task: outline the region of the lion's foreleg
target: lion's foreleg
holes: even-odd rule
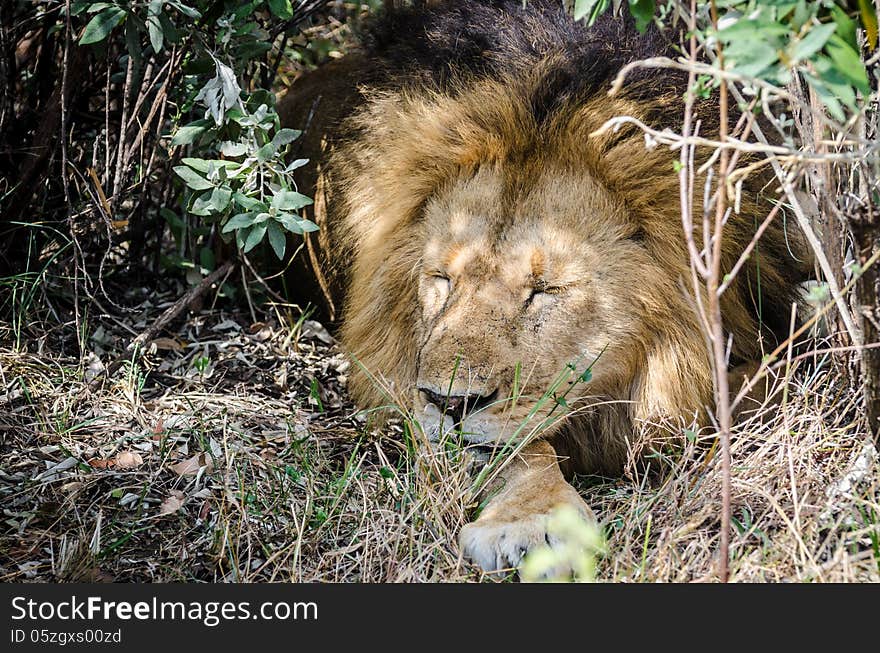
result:
[[[529,550],[544,544],[555,544],[547,531],[547,520],[550,513],[559,506],[568,505],[575,507],[587,521],[596,521],[593,513],[576,491],[563,477],[556,452],[548,442],[541,440],[528,445],[508,463],[501,473],[500,481],[490,491],[496,491],[477,520],[465,526],[459,536],[463,553],[487,572],[517,568]]]

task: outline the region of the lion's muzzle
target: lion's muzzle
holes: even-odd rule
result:
[[[420,398],[426,403],[430,403],[436,406],[453,419],[456,424],[461,423],[465,415],[474,413],[492,406],[498,398],[498,389],[488,394],[468,393],[458,395],[450,394],[442,394],[428,388],[419,388]]]
[[[417,418],[429,440],[437,442],[454,433],[456,437],[470,443],[477,444],[495,441],[501,431],[499,421],[495,414],[496,410],[505,402],[499,399],[498,389],[488,393],[444,393],[429,387],[420,387],[417,392]]]

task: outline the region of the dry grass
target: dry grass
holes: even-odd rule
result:
[[[460,557],[455,535],[473,510],[467,470],[460,457],[434,456],[430,473],[399,422],[376,429],[369,415],[358,414],[345,397],[347,360],[317,324],[286,321],[280,312],[262,323],[217,309],[193,314],[138,364],[126,366],[99,390],[87,384],[99,367],[95,359],[63,354],[63,329],[19,340],[9,324],[0,327],[0,505],[0,578],[5,581],[105,580],[133,581],[476,581],[483,577]],[[731,575],[733,581],[880,581],[880,462],[860,415],[857,394],[845,388],[827,360],[817,356],[811,367],[791,367],[785,397],[734,428]],[[634,471],[625,479],[579,478],[579,488],[605,524],[608,552],[599,562],[598,578],[607,581],[714,581],[720,506],[720,468],[708,454],[714,435],[708,430],[681,449],[654,454],[663,472]],[[164,307],[157,299],[142,304],[131,322],[104,319],[85,348],[105,360]]]
[[[3,580],[236,581],[436,580],[465,577],[468,572],[458,563],[454,535],[465,513],[428,504],[425,498],[442,496],[446,489],[416,493],[399,426],[389,425],[381,435],[344,399],[346,361],[318,325],[251,324],[241,316],[207,311],[188,320],[140,365],[127,366],[100,390],[89,390],[87,379],[97,370],[73,356],[59,355],[45,342],[28,342],[35,353],[10,348],[11,330],[5,327],[0,358],[4,391],[0,398],[0,500],[4,510],[0,549],[0,576]],[[100,339],[106,348],[131,337],[125,331],[110,333],[102,329]],[[162,308],[147,306],[141,317]]]
[[[880,580],[880,518],[880,463],[871,437],[866,434],[853,394],[841,388],[839,380],[826,360],[816,372],[793,376],[788,385],[788,395],[782,405],[766,405],[734,427],[732,450],[732,513],[735,530],[731,537],[731,580],[743,582],[790,581],[852,582]],[[648,485],[645,478],[634,477],[632,485],[594,486],[587,494],[609,525],[609,555],[599,572],[603,578],[638,581],[713,581],[717,570],[721,485],[720,463],[714,460],[704,468],[707,450],[691,442],[658,484]]]

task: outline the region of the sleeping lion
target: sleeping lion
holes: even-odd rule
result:
[[[279,107],[285,124],[305,130],[299,154],[319,163],[301,185],[316,198],[313,218],[322,228],[300,261],[301,285],[338,325],[341,341],[357,362],[350,384],[351,396],[363,407],[386,406],[391,396],[406,403],[429,441],[438,441],[450,434],[484,448],[519,445],[519,452],[504,469],[501,486],[460,536],[462,552],[486,571],[517,567],[526,551],[546,541],[546,517],[557,505],[570,503],[589,519],[591,512],[563,474],[560,459],[568,472],[620,474],[636,436],[647,437],[664,419],[701,420],[712,402],[713,382],[706,341],[686,290],[693,287],[680,213],[679,184],[670,149],[647,149],[643,134],[632,127],[590,136],[610,117],[629,114],[656,128],[681,128],[686,77],[674,72],[638,69],[614,97],[606,93],[615,75],[627,62],[672,52],[668,38],[653,28],[640,35],[627,19],[604,17],[592,29],[572,20],[558,0],[459,0],[384,14],[363,34],[363,48],[300,79]],[[787,333],[788,317],[806,266],[791,254],[796,238],[775,222],[722,300],[726,331],[732,336],[731,367],[760,359],[762,342],[774,345]],[[751,179],[725,228],[723,270],[730,270],[768,211],[761,179]],[[704,135],[717,133],[717,105],[709,99],[696,107]],[[565,419],[547,420],[562,395],[569,410]],[[702,215],[701,197],[695,197],[694,216]]]

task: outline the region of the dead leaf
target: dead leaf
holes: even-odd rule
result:
[[[139,453],[128,451],[118,453],[115,459],[115,464],[118,469],[130,469],[138,467],[143,464],[143,459]]]
[[[152,430],[152,439],[155,441],[161,441],[163,436],[165,433],[164,419],[159,418],[158,422]]]
[[[84,582],[107,583],[112,583],[116,581],[115,577],[110,573],[103,570],[99,567],[93,567],[90,571],[87,577],[83,579]]]
[[[81,567],[75,566],[71,569],[64,571],[65,579],[67,581],[79,583],[112,583],[116,580],[114,576],[97,566],[89,566],[84,560]]]
[[[205,467],[206,474],[213,472],[213,463],[210,456],[203,452],[195,455],[183,461],[181,461],[170,466],[171,470],[180,476],[193,476],[197,474],[200,468]]]
[[[84,483],[76,481],[63,484],[60,489],[63,492],[71,494],[75,494],[79,492],[85,485]]]
[[[163,350],[182,351],[184,348],[178,341],[173,338],[162,337],[151,340],[152,344],[158,349]]]
[[[89,352],[86,358],[86,367],[84,371],[84,379],[86,382],[90,382],[103,372],[105,368],[99,357],[93,352]]]
[[[286,365],[282,365],[277,373],[275,374],[274,379],[275,384],[283,391],[286,391],[288,388],[288,371]]]
[[[334,339],[322,324],[313,320],[305,320],[300,333],[300,337],[308,339],[317,339],[325,344],[332,345],[335,341]]]
[[[179,490],[172,490],[169,495],[169,496],[164,499],[160,506],[159,512],[159,516],[171,514],[179,510],[182,506],[186,497],[183,492]]]

